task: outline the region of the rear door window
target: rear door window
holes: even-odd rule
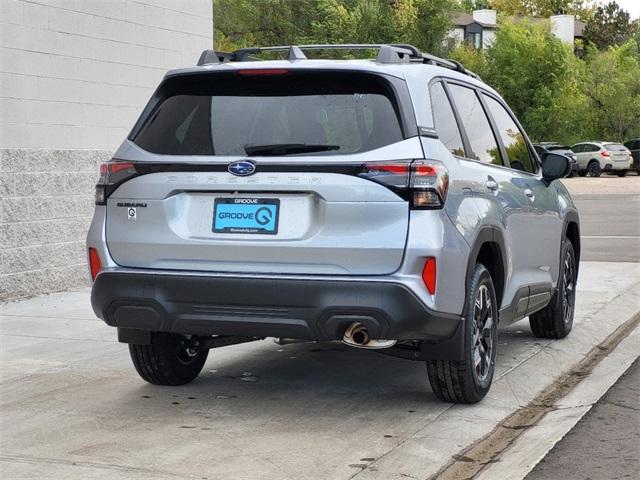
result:
[[[248,147],[284,145],[326,146],[325,150],[320,149],[297,154],[318,155],[347,154],[363,152],[404,140],[399,111],[393,89],[387,80],[380,76],[358,72],[338,72],[286,71],[277,75],[243,75],[236,72],[180,77],[167,80],[161,89],[161,100],[132,138],[138,146],[153,153],[184,155],[246,155]]]
[[[450,83],[449,87],[463,127],[467,135],[472,152],[467,152],[467,157],[486,163],[498,165],[503,165],[498,146],[488,119],[480,101],[476,93],[473,89]]]
[[[436,82],[430,89],[432,108],[436,130],[440,139],[452,154],[463,157],[465,156],[464,146],[456,119],[453,110],[443,86],[441,82]]]
[[[537,164],[533,158],[529,149],[523,133],[519,128],[507,110],[495,99],[487,95],[483,94],[485,100],[488,108],[492,115],[507,155],[510,167],[517,170],[533,173],[537,172]]]

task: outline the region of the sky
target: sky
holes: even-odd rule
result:
[[[640,18],[640,0],[616,0],[619,6],[630,13],[632,19]]]

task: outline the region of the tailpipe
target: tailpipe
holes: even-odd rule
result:
[[[371,339],[369,333],[368,328],[363,324],[358,322],[354,322],[345,331],[342,341],[345,344],[353,347],[371,349],[382,349],[391,347],[396,344],[396,340],[391,340]]]

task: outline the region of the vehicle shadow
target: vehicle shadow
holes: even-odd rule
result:
[[[248,345],[240,345],[212,350],[201,375],[191,384],[177,387],[163,387],[145,384],[132,375],[131,383],[138,382],[136,387],[128,389],[128,394],[120,400],[125,403],[146,401],[148,405],[169,404],[179,409],[201,410],[203,414],[221,409],[228,415],[240,415],[245,414],[275,416],[284,415],[317,416],[318,412],[329,409],[377,410],[378,414],[398,410],[423,411],[429,405],[443,406],[430,391],[424,362],[404,360],[373,352],[351,348],[334,343],[306,343],[280,346],[268,339]]]

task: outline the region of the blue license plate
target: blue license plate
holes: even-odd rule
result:
[[[214,212],[213,231],[216,233],[241,233],[264,234],[277,234],[278,228],[279,199],[261,198],[217,198],[214,202]]]

